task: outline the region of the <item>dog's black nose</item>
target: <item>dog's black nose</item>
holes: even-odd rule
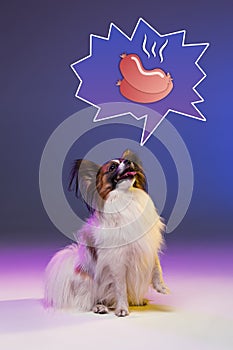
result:
[[[127,166],[131,166],[131,161],[126,159],[122,162]]]

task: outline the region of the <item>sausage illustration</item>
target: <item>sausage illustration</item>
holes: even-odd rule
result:
[[[172,79],[169,73],[166,74],[162,69],[157,68],[150,70],[145,70],[138,55],[134,54],[121,54],[120,70],[122,75],[124,79],[118,82],[120,89],[121,94],[128,99],[136,102],[145,103],[149,103],[158,101],[166,97],[171,91],[173,87]]]
[[[168,86],[168,89],[163,91],[159,93],[146,93],[142,91],[136,89],[131,85],[126,81],[128,80],[123,79],[122,81],[118,81],[117,84],[120,88],[120,90],[121,94],[129,100],[140,103],[152,103],[160,100],[164,98],[168,95],[172,88],[172,86]]]

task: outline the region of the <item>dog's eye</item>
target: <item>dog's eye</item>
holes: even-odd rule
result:
[[[112,164],[109,168],[109,172],[111,172],[115,170],[116,168],[116,164]]]

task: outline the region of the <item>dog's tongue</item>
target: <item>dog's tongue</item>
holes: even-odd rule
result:
[[[133,177],[137,174],[136,173],[135,171],[129,171],[127,172],[126,172],[118,178],[121,179],[123,179],[129,177]]]

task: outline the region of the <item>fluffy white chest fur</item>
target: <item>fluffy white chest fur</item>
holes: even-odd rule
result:
[[[98,228],[95,229],[95,241],[98,246],[111,248],[112,247],[119,247],[134,242],[143,236],[147,239],[151,239],[158,244],[161,244],[161,235],[160,231],[163,227],[159,217],[152,201],[148,194],[140,189],[133,187],[131,180],[126,180],[120,183],[114,191],[110,192],[109,196],[106,201],[103,212],[99,215],[98,222]],[[154,249],[159,248],[158,245]]]
[[[95,271],[95,280],[98,286],[96,291],[98,302],[103,302],[109,306],[115,305],[114,300],[114,279],[125,276],[126,280],[127,293],[129,303],[138,305],[143,303],[143,298],[152,280],[152,274],[155,262],[155,257],[161,246],[162,240],[161,230],[163,229],[163,225],[158,215],[151,198],[142,190],[132,187],[132,181],[128,180],[120,183],[116,190],[112,191],[107,199],[104,207],[104,211],[94,223],[93,217],[87,224],[91,229],[95,244],[98,249],[98,258]],[[82,229],[86,231],[86,226]]]

